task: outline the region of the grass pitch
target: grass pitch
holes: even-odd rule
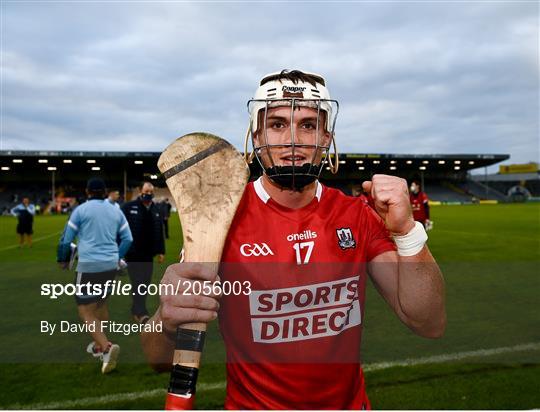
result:
[[[362,356],[365,364],[388,365],[366,372],[367,388],[373,407],[377,409],[527,409],[540,407],[540,313],[538,309],[540,285],[540,205],[536,204],[440,206],[431,208],[436,227],[430,234],[430,248],[442,267],[447,287],[448,328],[444,338],[432,341],[416,337],[401,324],[370,285],[367,293]],[[122,350],[118,370],[107,376],[100,375],[98,363],[87,358],[84,350],[89,339],[85,334],[45,335],[40,332],[40,319],[77,321],[74,299],[66,296],[53,300],[40,296],[41,283],[71,283],[73,274],[60,271],[55,266],[56,244],[67,218],[63,216],[37,217],[35,224],[35,243],[33,249],[17,248],[15,232],[16,219],[8,217],[0,217],[0,276],[3,348],[0,366],[0,408],[99,409],[162,409],[169,374],[156,374],[146,365],[142,355],[138,335],[114,335]],[[214,322],[209,329],[196,405],[201,409],[223,408],[225,375],[223,346]],[[420,358],[505,347],[510,348],[529,343],[537,344],[528,350],[509,351],[499,354],[489,352],[457,361],[414,364]],[[171,238],[167,243],[167,263],[155,267],[154,282],[158,282],[167,264],[176,261],[181,242],[178,221],[174,216],[171,220]],[[129,322],[129,297],[115,297],[110,300],[111,319]],[[410,366],[392,366],[393,362],[411,358]],[[157,297],[149,297],[149,308],[157,307]]]

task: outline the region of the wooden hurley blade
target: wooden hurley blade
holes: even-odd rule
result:
[[[163,174],[176,203],[183,230],[185,260],[192,262],[219,262],[227,233],[242,195],[249,176],[249,169],[240,153],[225,140],[207,133],[192,133],[179,138],[167,147],[158,160],[158,167]]]
[[[249,176],[249,169],[240,153],[225,140],[207,133],[192,133],[179,138],[165,149],[158,161],[158,165],[175,200],[181,222],[183,232],[185,261],[211,264],[217,270],[228,231],[240,201]],[[195,389],[200,361],[200,356],[204,342],[206,327],[205,323],[184,324],[177,330],[176,347],[173,359],[173,367],[165,410],[193,409],[195,395]]]

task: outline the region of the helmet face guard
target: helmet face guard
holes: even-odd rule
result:
[[[247,155],[247,141],[250,135],[255,156],[266,174],[270,179],[283,188],[300,191],[319,177],[325,164],[328,163],[333,173],[337,172],[338,163],[334,135],[335,126],[339,105],[337,101],[331,100],[325,87],[318,83],[314,87],[311,83],[295,82],[283,79],[265,83],[258,89],[254,99],[248,101],[248,110],[250,114],[250,125],[246,138],[246,157]],[[274,113],[279,109],[281,113],[277,121],[281,125],[276,131],[273,127]],[[335,153],[333,162],[329,152],[333,142]],[[285,156],[287,161],[285,166],[280,156]],[[304,124],[302,115],[308,116],[308,120]],[[286,113],[282,108],[287,108]]]

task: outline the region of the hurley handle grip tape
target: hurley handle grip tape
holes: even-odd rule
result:
[[[195,365],[190,361],[188,366],[180,362],[176,364],[177,354],[180,353],[180,359],[183,352],[192,355],[196,353],[200,355],[202,351],[204,344],[206,332],[192,329],[186,329],[178,327],[177,329],[175,345],[175,362],[172,369],[166,401],[165,410],[181,410],[192,409],[194,404],[198,374],[198,361]],[[187,356],[187,358],[192,358],[192,356]]]
[[[198,376],[198,369],[193,367],[189,367],[176,364],[173,367],[171,373],[168,391],[169,393],[173,393],[179,395],[196,394],[196,384]]]
[[[192,329],[185,329],[178,327],[176,332],[176,343],[175,350],[185,350],[197,352],[202,352],[204,344],[206,333],[205,331],[196,330]]]

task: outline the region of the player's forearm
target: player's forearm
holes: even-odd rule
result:
[[[67,225],[59,242],[57,254],[57,262],[65,262],[69,261],[70,249],[71,242],[75,240],[77,233],[72,227],[68,226]]]
[[[156,332],[143,332],[141,335],[141,339],[143,350],[150,365],[154,369],[159,372],[164,372],[170,370],[172,363],[175,344],[173,337],[164,331],[160,333]],[[159,311],[150,318],[149,323],[160,323]]]
[[[124,258],[127,253],[129,250],[133,242],[133,240],[131,237],[127,237],[122,239],[120,244],[119,247],[119,257],[120,259]]]
[[[416,333],[424,337],[437,338],[443,335],[446,325],[445,298],[445,290],[443,276],[437,264],[426,246],[416,255],[407,257],[399,256],[398,297],[399,304],[403,317],[403,321]]]

